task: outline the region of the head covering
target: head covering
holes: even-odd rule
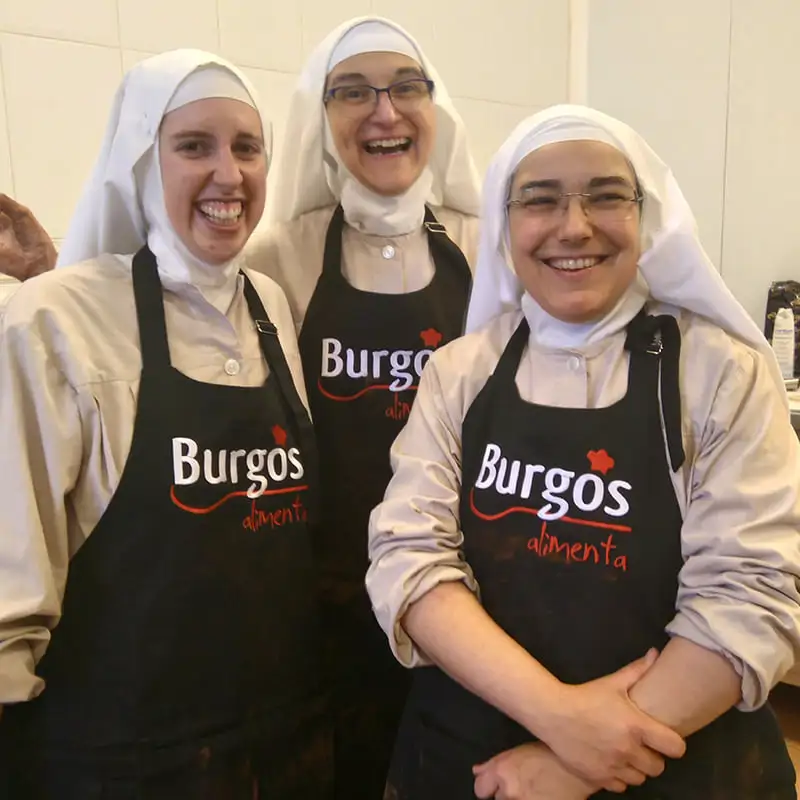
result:
[[[379,17],[361,17],[342,24],[313,51],[299,79],[291,101],[281,155],[270,177],[267,215],[270,222],[290,221],[307,212],[341,202],[348,223],[365,232],[386,235],[406,233],[422,224],[425,202],[476,216],[480,205],[480,181],[468,148],[464,125],[436,71],[413,38],[397,24]],[[397,197],[384,197],[372,192],[353,178],[345,168],[332,143],[323,100],[326,79],[333,67],[345,59],[366,52],[395,52],[409,56],[418,62],[426,76],[435,83],[434,98],[437,122],[436,139],[427,169],[407,192]]]
[[[183,49],[161,54],[141,62],[126,74],[116,94],[100,154],[80,200],[59,254],[57,266],[64,266],[96,257],[102,253],[133,254],[147,243],[156,256],[162,281],[168,288],[187,283],[197,286],[210,302],[225,312],[236,287],[237,260],[220,265],[207,264],[191,254],[171,225],[164,202],[158,147],[158,134],[163,117],[171,111],[200,99],[217,98],[235,99],[257,108],[255,92],[246,77],[230,63],[214,55],[197,50]],[[271,147],[271,127],[262,115],[262,126],[268,157]]]
[[[644,197],[642,220],[642,254],[639,261],[639,279],[631,288],[631,295],[642,294],[642,287],[654,300],[701,315],[766,356],[781,393],[785,396],[784,385],[773,353],[763,334],[724,283],[719,273],[712,265],[699,240],[693,215],[672,173],[641,137],[627,125],[594,109],[573,105],[558,105],[540,112],[520,123],[495,156],[488,170],[484,185],[481,230],[475,280],[467,314],[466,331],[474,331],[505,311],[517,309],[528,300],[508,258],[508,220],[506,204],[513,177],[520,162],[530,153],[548,144],[565,141],[586,140],[605,142],[620,150],[632,165]]]

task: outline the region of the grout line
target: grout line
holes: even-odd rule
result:
[[[732,93],[731,81],[733,58],[733,20],[734,14],[733,1],[729,0],[729,44],[726,107],[725,126],[723,149],[723,167],[721,208],[720,253],[718,269],[724,280],[724,271],[723,266],[724,262],[725,240],[727,187],[728,173],[728,154],[730,127],[731,97]]]
[[[3,58],[3,49],[0,43],[0,81],[2,84],[2,94],[4,105],[5,128],[7,147],[8,167],[11,186],[10,193],[12,197],[16,197],[16,183],[14,167],[14,161],[12,157],[11,129],[8,100],[8,92],[6,88],[6,79],[7,73]]]

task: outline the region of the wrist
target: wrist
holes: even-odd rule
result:
[[[572,701],[572,687],[563,683],[553,676],[548,674],[546,679],[541,681],[534,696],[537,702],[526,704],[522,719],[518,721],[532,734],[546,744],[553,737],[563,724],[563,720],[568,716]]]

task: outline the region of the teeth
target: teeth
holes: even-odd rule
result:
[[[371,146],[388,148],[401,146],[409,141],[408,138],[397,138],[393,139],[374,140],[367,143]]]
[[[592,267],[599,263],[603,259],[594,257],[592,258],[556,258],[547,260],[548,265],[556,269],[565,270],[579,270]]]
[[[243,205],[241,201],[228,202],[212,201],[207,201],[199,204],[199,207],[203,214],[215,220],[224,221],[233,221],[238,219],[241,215],[243,211]]]

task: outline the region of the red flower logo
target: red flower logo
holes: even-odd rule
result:
[[[274,438],[275,442],[278,447],[285,447],[287,440],[287,433],[281,426],[276,424],[272,427],[271,431]]]
[[[429,328],[420,333],[420,337],[427,348],[436,348],[441,342],[443,338],[442,334],[433,328]]]
[[[604,448],[598,451],[592,450],[587,453],[587,457],[590,463],[592,471],[600,472],[605,476],[615,465],[615,461]]]

